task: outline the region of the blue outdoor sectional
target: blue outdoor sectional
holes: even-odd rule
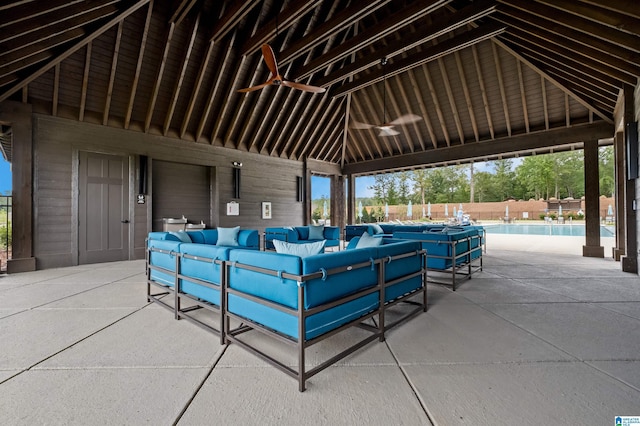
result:
[[[177,319],[185,318],[219,335],[221,343],[235,343],[298,380],[300,391],[304,391],[308,379],[337,361],[374,340],[384,340],[386,330],[427,309],[425,253],[418,242],[387,239],[372,247],[357,247],[359,239],[355,239],[346,250],[301,257],[269,251],[248,250],[242,247],[222,247],[210,244],[172,241],[157,233],[150,233],[148,241],[147,260],[148,298],[173,310]],[[349,347],[314,368],[305,368],[305,355],[307,348],[350,327],[358,327],[369,332],[361,339],[350,343]],[[254,346],[251,333],[263,333],[289,345],[296,351],[298,362],[295,368]],[[209,309],[220,326],[214,327],[188,315],[193,309]],[[410,307],[392,322],[385,317],[385,312],[401,303]],[[180,302],[187,297],[193,306],[183,309]],[[163,288],[163,293],[151,294],[151,285]],[[173,295],[173,307],[161,299]]]
[[[345,229],[345,239],[350,240],[361,235],[365,232],[375,237],[419,241],[422,247],[427,253],[427,266],[429,271],[436,272],[429,275],[429,282],[450,286],[455,291],[457,283],[460,279],[470,279],[475,272],[482,270],[482,256],[485,245],[485,232],[483,227],[474,225],[452,226],[448,225],[423,223],[424,224],[375,224],[347,225]]]

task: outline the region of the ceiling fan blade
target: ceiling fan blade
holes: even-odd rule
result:
[[[274,77],[278,75],[278,69],[276,60],[275,55],[272,49],[267,43],[262,46],[262,52],[264,60],[267,66],[271,73],[271,77]]]
[[[325,92],[326,90],[325,88],[314,86],[288,81],[283,80],[282,85],[296,89],[306,91],[306,92],[321,93]]]
[[[399,117],[389,123],[389,124],[394,125],[400,125],[409,124],[422,120],[422,117],[419,116],[414,114],[407,114]]]
[[[371,124],[365,123],[360,122],[353,119],[351,119],[351,123],[350,127],[354,129],[370,129],[377,126]]]
[[[377,126],[377,127],[380,131],[379,135],[377,136],[392,136],[399,135],[400,133],[392,128],[392,126],[387,125],[385,126]]]
[[[254,86],[247,88],[237,90],[237,92],[244,93],[250,92],[254,91],[259,90],[273,83],[273,79],[270,79],[270,80],[262,84]]]

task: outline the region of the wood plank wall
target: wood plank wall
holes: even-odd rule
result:
[[[149,177],[153,176],[153,162],[169,162],[205,166],[209,171],[211,194],[211,225],[225,227],[238,226],[261,231],[270,226],[294,226],[304,224],[304,203],[296,201],[296,176],[303,176],[304,163],[202,144],[182,142],[173,139],[42,115],[34,114],[34,160],[35,164],[34,199],[34,251],[39,269],[75,265],[77,261],[77,158],[79,150],[129,156],[135,184],[131,185],[132,224],[132,258],[144,258],[144,239],[152,226],[153,184],[150,180],[146,204],[137,204],[137,199],[139,155],[147,155],[150,161]],[[235,200],[240,204],[240,216],[226,216],[226,203],[233,200],[233,161],[242,162],[240,198]],[[272,203],[272,220],[261,219],[261,204],[264,200]]]

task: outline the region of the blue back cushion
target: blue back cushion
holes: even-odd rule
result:
[[[298,235],[298,239],[303,240],[308,240],[309,238],[309,227],[307,226],[302,226],[300,227],[296,227],[294,228],[296,231]]]
[[[259,272],[233,267],[233,262],[236,262],[298,275],[302,273],[301,258],[297,256],[248,250],[236,250],[230,250],[229,259],[232,262],[228,273],[229,287],[293,308],[297,310],[297,281],[289,279],[283,279],[277,276],[269,275]]]
[[[169,235],[177,238],[179,241],[187,243],[191,243],[192,241],[188,233],[187,233],[183,231],[179,231],[177,232],[169,232]]]
[[[324,239],[324,225],[311,225],[307,228],[309,229],[309,234],[308,239],[311,240],[320,240]]]
[[[368,232],[365,232],[359,239],[357,243],[355,248],[377,247],[378,246],[382,244],[382,242],[383,238],[379,237],[375,237],[371,236]]]
[[[376,285],[378,278],[377,266],[366,265],[366,267],[349,270],[335,274],[327,275],[325,279],[319,278],[311,280],[305,283],[305,308],[310,308],[339,298]],[[333,268],[352,265],[363,262],[368,262],[375,257],[375,248],[366,248],[360,250],[335,252],[316,255],[302,259],[302,268],[304,275],[329,270]]]
[[[220,266],[212,262],[204,260],[196,260],[183,257],[180,263],[181,273],[190,277],[198,278],[207,281],[220,284],[220,274],[221,270]],[[207,245],[191,243],[185,243],[180,245],[180,251],[181,253],[204,258],[222,260],[228,260],[230,249],[225,247],[218,247],[214,245]]]

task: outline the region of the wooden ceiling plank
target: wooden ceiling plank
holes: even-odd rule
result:
[[[182,0],[176,8],[173,14],[170,18],[168,23],[172,23],[178,26],[186,17],[195,5],[198,0]]]
[[[586,5],[574,0],[570,1],[564,0],[536,0],[537,2],[546,4],[557,9],[570,13],[579,17],[588,19],[606,26],[614,30],[623,31],[632,34],[637,35],[640,28],[640,22],[639,15],[633,16],[616,12],[610,9],[606,9],[598,5]]]
[[[421,114],[425,123],[430,138],[434,149],[437,149],[437,138],[426,107],[421,91],[416,78],[414,70],[413,69],[408,71],[408,75],[413,92],[417,94],[417,99]],[[426,146],[424,149],[426,150]]]
[[[241,47],[241,55],[247,55],[256,51],[264,44],[273,39],[277,31],[284,31],[294,24],[296,21],[318,6],[319,2],[312,0],[293,0],[284,11],[277,11],[277,16],[267,23],[262,24],[260,29]],[[280,6],[279,2],[275,3]]]
[[[564,87],[554,79],[538,67],[537,67],[523,56],[498,39],[494,39],[493,42],[497,44],[504,49],[520,60],[525,64],[553,83],[557,85],[561,90],[565,91],[570,90]],[[581,97],[574,93],[569,91],[569,95],[570,95],[577,101],[588,109],[593,111],[594,113],[607,122],[612,122],[612,118],[607,116],[600,111],[595,108],[591,105],[585,100]]]
[[[456,69],[457,69],[459,78],[461,83],[469,117],[474,134],[475,142],[479,141],[479,132],[472,101],[466,77],[464,72],[464,68],[461,57],[459,52],[454,52],[454,58],[456,62]]]
[[[460,117],[453,93],[452,87],[448,77],[448,73],[445,67],[444,61],[441,57],[437,59],[438,68],[439,68],[444,85],[448,100],[454,120],[455,125],[457,130],[460,143],[463,144],[465,143],[465,138]]]
[[[419,52],[415,53],[395,62],[391,65],[387,67],[387,76],[393,76],[404,72],[412,68],[420,66],[431,61],[485,40],[490,39],[500,34],[505,31],[505,26],[501,24],[497,25],[490,23],[468,31],[453,38],[444,41],[434,46],[428,47]],[[335,90],[332,96],[341,96],[378,82],[384,77],[382,72],[378,70],[351,83],[347,83]]]
[[[413,122],[412,125],[419,144],[421,150],[426,150],[426,145],[422,133],[423,133],[419,125],[421,122]],[[409,97],[403,83],[406,81],[402,79],[398,79],[398,83],[400,94],[402,99],[403,105],[410,105]],[[415,150],[415,144],[412,143],[410,146],[410,149],[413,153]],[[410,113],[413,113],[413,111],[406,111]],[[418,98],[418,96],[415,97]]]
[[[303,156],[308,152],[307,158],[318,158],[327,143],[329,139],[328,134],[340,126],[334,122],[342,118],[341,107],[344,101],[344,97],[335,106],[332,101],[327,110],[329,114],[324,114],[318,125],[313,132],[304,146],[301,152],[301,156]]]
[[[151,97],[148,105],[144,128],[145,132],[149,132],[157,98],[162,80],[174,32],[176,27],[174,23],[169,23],[166,37],[163,54],[156,74],[156,78],[154,83]]]
[[[549,130],[550,125],[549,124],[549,112],[547,96],[546,85],[546,81],[545,76],[541,75],[541,87],[542,95],[543,109],[545,124],[545,130]]]
[[[209,64],[215,43],[213,42],[209,42],[204,56],[201,62],[197,77],[196,78],[196,82],[193,88],[187,108],[185,112],[180,130],[180,138],[184,139],[195,105],[197,98],[200,93],[208,64]]]
[[[300,138],[300,133],[304,127],[305,127],[309,124],[310,120],[309,116],[315,113],[318,108],[320,108],[323,103],[326,99],[326,96],[311,96],[307,108],[303,108],[302,114],[295,124],[294,128],[287,139],[285,144],[279,152],[279,157],[292,158],[290,148],[294,142]]]
[[[414,47],[424,44],[441,36],[448,34],[453,34],[453,31],[467,24],[490,14],[495,10],[495,2],[492,0],[485,0],[475,3],[456,12],[447,19],[443,20],[439,20],[429,25],[420,25],[414,33],[410,35],[406,35],[394,42],[383,46],[379,51],[378,57],[385,57],[390,58],[403,53]],[[375,57],[365,56],[359,60],[359,61],[341,68],[335,72],[317,80],[315,84],[325,87],[333,84],[376,65],[380,62]]]
[[[447,146],[451,146],[451,142],[450,137],[448,131],[446,127],[446,123],[442,109],[439,102],[435,87],[426,64],[423,64],[421,67],[425,78],[427,82],[432,101],[438,117],[439,123],[445,139]]]
[[[569,97],[567,93],[565,92],[564,94],[565,110],[566,127],[570,127],[571,125],[570,118],[571,118],[569,101]]]
[[[332,141],[324,145],[324,155],[321,151],[317,158],[322,161],[334,163],[335,162],[339,162],[341,148],[341,144],[342,138],[340,137],[345,130],[343,126],[340,125],[343,117],[338,117],[340,122],[336,122],[334,128],[333,126],[332,131],[328,138],[328,141]]]
[[[295,71],[295,74],[301,78],[309,76],[328,66],[330,64],[343,60],[349,55],[357,51],[365,49],[366,47],[399,29],[412,23],[448,3],[451,0],[427,0],[412,3],[412,5],[405,7],[381,21],[376,25],[369,28],[341,44],[337,47],[328,51],[304,66],[300,69]]]
[[[485,113],[491,137],[491,139],[495,139],[495,131],[491,111],[490,112],[488,97],[486,89],[485,81],[481,67],[479,58],[479,54],[476,46],[474,45],[472,48],[472,53],[473,55],[475,68],[481,91]]]
[[[54,66],[73,54],[79,49],[83,47],[119,22],[127,17],[149,2],[149,0],[138,0],[134,2],[129,2],[130,6],[125,9],[120,13],[101,25],[94,31],[81,40],[76,43],[64,52],[45,64],[27,77],[20,80],[20,81],[0,95],[0,102],[6,99],[10,96],[42,75]]]
[[[317,110],[312,115],[299,138],[296,138],[295,142],[289,154],[290,159],[292,157],[300,161],[303,157],[301,153],[309,143],[310,137],[308,136],[310,132],[314,131],[318,128],[318,124],[322,118],[330,108],[326,103],[332,104],[333,98],[328,97],[326,94],[321,94],[322,100]]]
[[[622,45],[616,44],[610,42],[576,30],[564,25],[559,24],[552,20],[543,18],[506,5],[500,5],[499,9],[500,13],[492,15],[492,18],[538,36],[545,34],[552,34],[558,37],[551,39],[547,38],[548,41],[555,42],[558,38],[571,40],[584,46],[592,48],[625,61],[630,64],[636,64],[640,62],[640,54]]]
[[[604,8],[608,10],[614,11],[631,16],[636,17],[640,16],[640,4],[635,0],[607,0],[606,2],[602,2],[602,0],[579,0],[583,3],[591,5],[598,6]]]
[[[387,97],[391,103],[393,108],[399,116],[403,115],[403,112],[398,101],[397,100],[393,90],[390,90],[391,81],[387,79]],[[409,150],[413,152],[415,151],[414,142],[410,140],[409,135],[404,128],[401,128],[404,138],[408,143]],[[401,84],[400,79],[396,79],[399,87],[401,88]],[[405,97],[403,105],[408,105]],[[394,142],[399,143],[398,138],[394,138]],[[399,148],[399,152],[403,152],[403,148]],[[402,89],[400,89],[400,93],[402,97]],[[390,121],[392,117],[391,114],[389,114]],[[412,124],[415,126],[415,122]]]
[[[23,5],[31,3],[36,1],[38,0],[17,0],[19,1],[7,2],[4,4],[0,4],[0,11],[6,10]]]
[[[100,20],[117,13],[119,9],[116,0],[102,0],[94,4],[85,2],[89,7],[79,8],[77,5],[45,15],[31,19],[25,22],[20,22],[6,26],[3,31],[2,41],[0,44],[1,51],[9,51],[17,46],[23,46],[40,41],[45,40],[49,37],[76,28],[85,26],[92,22]]]
[[[35,17],[38,16],[51,14],[56,11],[63,8],[73,6],[83,2],[85,0],[49,0],[45,1],[38,1],[33,4],[28,4],[12,7],[10,11],[6,13],[0,14],[0,29],[11,24],[16,24]]]
[[[589,64],[588,66],[627,82],[635,81],[640,73],[640,66],[629,63],[616,57],[572,41],[566,38],[547,33],[544,30],[522,24],[521,27],[529,30],[511,27],[506,31],[517,38],[536,45],[541,48],[552,52],[558,55],[572,59],[577,62]]]
[[[296,111],[301,102],[301,99],[306,92],[298,90],[281,91],[281,93],[287,95],[285,100],[281,107],[278,108],[278,112],[276,120],[273,120],[268,130],[267,135],[263,138],[264,142],[260,153],[267,153],[268,149],[268,155],[277,156],[277,149],[283,137],[282,128],[289,121],[291,121],[292,111]]]
[[[39,63],[52,59],[54,55],[51,50],[47,50],[39,53],[28,58],[19,61],[15,61],[11,64],[3,68],[0,68],[0,77],[12,76],[10,81],[19,81],[21,77],[17,74],[21,71],[27,69],[36,65]],[[0,87],[1,87],[9,83],[0,83]]]
[[[383,99],[383,95],[381,95],[377,85],[373,85],[370,89],[373,94],[375,98],[375,104],[382,107],[382,114],[381,118],[374,121],[373,123],[376,124],[383,125],[388,123],[388,118],[389,112],[386,107],[385,102]],[[388,137],[381,137],[376,134],[376,139],[381,140],[382,144],[387,148],[387,155],[392,157],[393,153],[393,148],[389,142],[390,138]],[[398,152],[402,152],[402,150],[398,143],[394,140],[398,149]],[[386,87],[386,80],[381,81],[385,85],[382,87]],[[373,104],[370,108],[374,110]]]
[[[15,72],[26,67],[25,64],[33,64],[38,62],[38,57],[44,52],[47,56],[51,56],[48,51],[82,37],[85,33],[84,28],[76,28],[69,31],[59,34],[48,39],[27,45],[13,50],[0,53],[0,62],[2,65],[0,68],[6,73]],[[17,64],[17,66],[9,67],[13,64]]]
[[[154,3],[154,0],[150,0],[149,3],[146,18],[139,50],[137,62],[128,102],[124,123],[124,128],[129,129],[136,94],[140,76],[145,50],[147,45],[147,41]]]
[[[341,170],[344,175],[356,175],[369,173],[396,170],[419,165],[427,165],[448,163],[464,160],[472,160],[495,156],[502,153],[528,152],[537,149],[543,149],[560,145],[578,144],[589,140],[610,138],[614,131],[613,124],[600,121],[593,124],[574,125],[570,128],[562,127],[546,131],[541,131],[476,143],[470,143],[437,150],[432,150],[388,158],[371,160],[347,165]]]
[[[59,93],[60,79],[60,65],[59,63],[54,66],[54,83],[52,101],[52,114],[54,117],[57,116],[58,108]]]
[[[236,1],[232,2],[231,6],[217,22],[212,29],[209,41],[210,43],[214,43],[222,39],[240,23],[254,7],[262,3],[262,0],[246,0],[242,1]]]
[[[523,116],[525,123],[525,127],[527,134],[530,130],[530,126],[528,110],[526,96],[526,88],[524,84],[523,74],[522,69],[522,64],[520,60],[516,59],[518,79],[520,89],[522,106],[523,110]]]
[[[603,104],[608,106],[607,110],[613,111],[617,102],[617,98],[615,98],[604,96],[596,91],[593,87],[585,86],[582,82],[576,81],[575,77],[569,76],[556,69],[550,69],[548,72],[563,85],[582,97],[591,99],[595,108],[595,103]]]
[[[495,43],[491,43],[496,74],[498,81],[505,120],[508,135],[511,136],[512,134],[511,124],[509,111],[509,107],[507,99],[506,92],[504,84],[504,79],[498,50]]]
[[[163,129],[163,133],[166,137],[168,133],[178,100],[180,95],[186,72],[191,56],[192,51],[198,29],[201,16],[201,13],[198,13],[195,19],[190,38],[183,58],[182,58],[180,70],[174,88],[173,93],[167,113]]]
[[[279,63],[283,65],[288,63],[305,54],[339,32],[347,29],[364,17],[376,11],[385,5],[391,2],[391,0],[373,0],[366,2],[356,2],[341,11],[334,17],[319,25],[303,37],[296,41],[290,46],[280,53]]]
[[[306,98],[311,95],[307,92],[299,91],[298,96],[294,102],[293,109],[289,115],[289,119],[286,119],[282,131],[275,135],[275,141],[272,145],[270,152],[270,155],[276,156],[280,156],[280,147],[284,141],[289,139],[293,130],[292,129],[295,125],[297,120],[291,119],[291,117],[298,117],[302,114],[307,102]]]
[[[223,66],[222,65],[218,73],[218,77],[214,82],[208,94],[206,105],[200,116],[200,120],[196,131],[195,138],[196,143],[201,138],[204,128],[213,108],[213,103],[217,96],[218,92],[223,85],[222,71]],[[229,39],[225,48],[223,49],[224,55],[220,63],[225,64],[229,63],[232,54],[237,32],[234,32]],[[211,135],[210,143],[213,144],[217,135],[220,125],[229,97],[225,97],[225,102],[222,106],[221,112],[218,116]],[[240,60],[244,62],[245,57]]]
[[[105,101],[105,105],[103,111],[103,117],[102,124],[106,126],[108,122],[109,115],[111,102],[113,93],[113,88],[119,55],[120,46],[122,34],[123,26],[123,21],[120,21],[118,24],[115,43],[114,44],[114,49],[112,57],[112,62],[111,66],[109,79]]]
[[[90,73],[90,67],[92,46],[92,42],[89,42],[86,47],[85,59],[81,91],[81,95],[79,111],[79,121],[82,122],[84,118],[86,104],[86,100],[88,87],[88,81]]]
[[[543,18],[549,19],[557,23],[587,34],[621,45],[636,52],[640,52],[640,43],[637,36],[621,31],[611,29],[611,28],[596,22],[535,2],[535,3],[528,0],[496,0],[499,2],[519,9]]]
[[[342,147],[340,159],[340,166],[343,167],[345,163],[346,157],[345,159],[347,145],[349,140],[349,124],[350,118],[351,100],[352,96],[350,93],[347,97],[347,103],[346,101],[344,120],[343,124],[344,128],[343,134]]]

